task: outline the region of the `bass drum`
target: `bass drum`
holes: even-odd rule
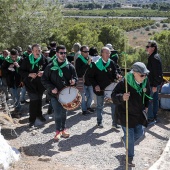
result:
[[[105,102],[112,102],[111,95],[114,88],[116,87],[117,83],[113,82],[115,83],[112,83],[105,88],[104,92]]]
[[[79,91],[76,87],[69,86],[64,88],[59,92],[58,99],[59,103],[60,102],[64,109],[69,110],[73,110],[77,108],[81,103],[82,101],[82,97]]]

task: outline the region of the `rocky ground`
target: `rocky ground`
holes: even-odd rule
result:
[[[28,126],[28,104],[23,105],[22,110],[23,116],[19,119],[14,120],[18,122],[15,126],[15,130],[18,136],[8,128],[2,128],[2,134],[9,142],[13,146],[21,151],[21,158],[19,162],[17,162],[11,166],[10,170],[82,170],[125,170],[125,150],[119,138],[123,135],[122,129],[113,129],[111,125],[111,112],[109,104],[106,104],[104,110],[103,121],[104,128],[100,129],[96,127],[96,113],[86,116],[80,115],[81,111],[80,108],[74,111],[69,111],[67,121],[67,126],[71,136],[67,139],[62,139],[57,143],[53,138],[55,134],[55,127],[53,119],[50,119],[48,115],[46,115],[48,104],[44,102],[43,110],[45,117],[48,118],[47,122],[43,125],[31,131]],[[155,125],[149,127],[145,129],[145,137],[139,141],[139,142],[135,147],[135,158],[134,160],[136,167],[132,169],[141,170],[147,170],[159,158],[163,151],[170,136],[170,111],[159,110],[159,122]]]

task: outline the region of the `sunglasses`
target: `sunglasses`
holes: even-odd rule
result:
[[[58,52],[60,55],[67,54],[67,52]]]
[[[150,46],[146,46],[146,48],[152,47]]]
[[[89,51],[83,51],[81,52],[88,53],[89,53]]]
[[[148,75],[145,74],[143,75],[138,75],[141,77],[146,77]]]

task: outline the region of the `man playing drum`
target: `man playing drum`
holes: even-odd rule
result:
[[[59,101],[57,97],[58,97],[60,91],[67,86],[74,86],[77,80],[77,75],[75,69],[73,65],[67,61],[66,56],[66,47],[63,45],[58,45],[56,49],[56,54],[57,58],[56,58],[47,66],[41,79],[42,83],[47,90],[51,98],[51,102],[54,112],[55,121],[56,129],[56,134],[54,138],[57,142],[60,138],[60,137],[67,138],[71,135],[67,132],[66,131],[66,119],[67,111],[62,105]]]
[[[109,58],[110,56],[110,49],[107,47],[103,47],[101,51],[101,58],[94,63],[93,64],[91,69],[89,70],[88,75],[89,79],[92,84],[94,92],[97,96],[97,125],[100,129],[101,128],[103,127],[102,120],[102,112],[104,104],[104,97],[105,99],[104,92],[105,88],[110,84],[116,79],[120,77],[119,76],[117,73],[116,67],[114,62]],[[117,126],[117,123],[116,123],[114,118],[115,106],[113,103],[111,103],[112,117],[113,122],[112,122],[114,126]]]

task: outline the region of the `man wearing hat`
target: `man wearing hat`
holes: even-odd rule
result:
[[[111,96],[112,96],[113,103],[117,105],[118,113],[119,113],[118,118],[122,127],[124,134],[124,135],[121,139],[125,147],[126,139],[126,101],[128,101],[128,160],[129,166],[134,167],[135,165],[136,164],[132,163],[134,155],[134,147],[135,143],[143,134],[144,133],[143,126],[147,126],[147,124],[146,113],[148,108],[150,96],[149,98],[150,90],[149,82],[147,76],[149,72],[144,63],[141,62],[137,62],[132,65],[132,70],[124,76],[126,77],[120,81],[117,85],[113,91]],[[125,83],[127,80],[127,86],[128,92],[126,93]]]

